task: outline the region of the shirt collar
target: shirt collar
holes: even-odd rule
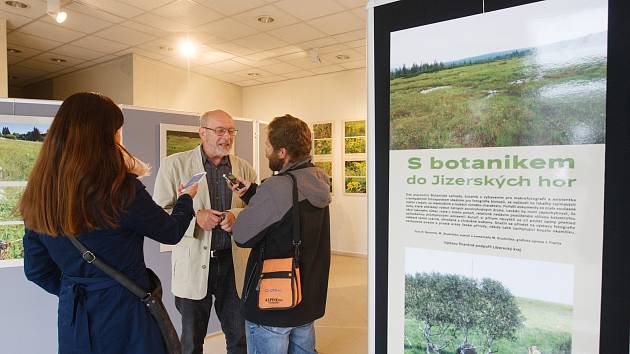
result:
[[[208,158],[203,149],[203,145],[200,145],[200,149],[202,160],[204,166],[208,164],[215,166],[213,162]],[[222,158],[217,166],[218,167],[224,165],[225,165],[231,168],[231,163],[229,157],[229,155],[227,155]]]

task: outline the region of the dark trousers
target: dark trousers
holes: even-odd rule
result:
[[[183,354],[203,354],[203,344],[207,331],[212,305],[213,295],[215,311],[220,322],[222,330],[225,335],[227,354],[246,354],[246,340],[244,328],[244,320],[241,310],[242,305],[237,295],[232,258],[229,256],[211,260],[209,270],[208,288],[206,297],[200,300],[194,300],[183,298],[175,297],[175,304],[182,317],[182,334],[181,338]]]

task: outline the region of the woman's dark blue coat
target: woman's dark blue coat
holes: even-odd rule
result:
[[[147,354],[160,354],[165,352],[164,345],[158,326],[138,298],[91,264],[85,262],[78,251],[66,237],[52,237],[27,230],[24,237],[24,269],[26,277],[50,293],[59,296],[58,315],[58,334],[59,354],[83,353],[114,354],[128,353]],[[117,229],[98,230],[80,235],[78,239],[100,259],[127,275],[145,289],[150,287],[143,254],[144,236],[165,244],[175,244],[181,239],[192,218],[193,210],[191,197],[185,193],[179,198],[170,216],[154,202],[142,183],[134,177],[131,182],[135,187],[135,197]]]

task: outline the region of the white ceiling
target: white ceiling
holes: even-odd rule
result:
[[[20,0],[30,6],[24,10],[6,5],[4,0],[0,0],[0,16],[7,19],[7,47],[21,52],[8,52],[9,86],[19,87],[88,67],[132,53],[193,71],[197,73],[242,86],[248,86],[358,68],[366,66],[366,0],[74,0],[62,0],[62,9],[68,13],[68,19],[62,24],[57,24],[46,12],[46,0]],[[184,59],[178,51],[178,42],[187,37],[199,45],[198,54],[189,60]],[[308,51],[316,47],[322,63],[313,63]],[[265,25],[257,21],[259,15],[270,15],[276,20]],[[53,62],[52,58],[65,59],[63,63]],[[347,55],[350,59],[338,59],[337,55]]]

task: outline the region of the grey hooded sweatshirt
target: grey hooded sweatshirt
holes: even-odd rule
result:
[[[242,296],[245,317],[248,321],[266,326],[287,327],[301,326],[322,317],[325,311],[330,261],[330,228],[329,205],[331,200],[329,190],[328,177],[324,171],[312,165],[310,159],[288,165],[276,175],[267,179],[259,186],[254,186],[255,192],[233,226],[233,238],[238,246],[252,248],[248,261]],[[297,181],[301,235],[300,260],[300,270],[302,285],[302,302],[292,309],[279,311],[261,310],[257,307],[258,295],[257,286],[261,268],[262,259],[275,258],[285,258],[293,255],[292,232],[293,219],[292,178],[286,174],[291,172]],[[264,243],[264,254],[261,254],[261,247]]]

